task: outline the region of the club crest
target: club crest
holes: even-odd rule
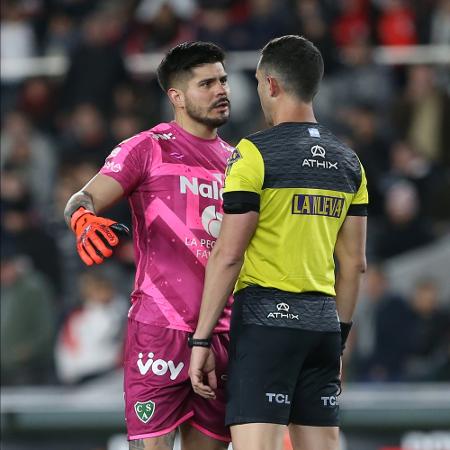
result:
[[[148,423],[154,414],[156,405],[153,401],[150,400],[146,402],[137,402],[134,404],[134,408],[137,416],[143,423]]]

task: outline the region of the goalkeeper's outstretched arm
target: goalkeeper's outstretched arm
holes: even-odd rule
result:
[[[124,225],[109,219],[97,216],[97,212],[103,211],[121,198],[124,192],[120,184],[108,176],[97,174],[79,191],[69,199],[64,212],[65,221],[75,234],[77,241],[77,250],[80,257],[86,265],[99,264],[106,258],[112,255],[112,250],[119,242],[118,235],[129,234],[128,228]]]
[[[97,174],[79,191],[72,195],[68,201],[64,213],[64,217],[67,225],[71,228],[71,220],[73,213],[81,207],[95,214],[100,213],[121,199],[124,193],[123,189],[119,182],[108,176],[107,175]]]

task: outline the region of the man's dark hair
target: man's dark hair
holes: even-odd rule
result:
[[[284,88],[288,92],[295,95],[304,102],[310,102],[318,91],[320,82],[323,76],[324,68],[323,60],[320,51],[315,47],[313,43],[303,37],[295,35],[287,35],[272,40],[262,49],[259,68],[267,72],[275,72],[280,78]]]
[[[197,41],[195,42],[186,42],[178,45],[169,51],[159,65],[157,71],[158,82],[163,90],[167,91],[179,78],[189,74],[192,68],[206,64],[219,62],[223,64],[225,57],[223,50],[214,43]]]

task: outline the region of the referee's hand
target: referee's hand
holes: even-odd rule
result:
[[[206,399],[216,399],[215,389],[217,388],[217,380],[215,370],[215,359],[211,348],[194,346],[192,350],[189,370],[189,374],[194,392]]]

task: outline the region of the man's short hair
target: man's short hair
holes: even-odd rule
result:
[[[303,37],[295,35],[288,35],[271,40],[262,50],[259,68],[266,72],[274,72],[279,78],[285,90],[289,93],[295,95],[304,102],[310,102],[318,91],[320,82],[323,76],[324,69],[324,65],[321,53],[310,41]]]
[[[157,75],[158,81],[162,89],[166,91],[182,78],[190,74],[191,69],[206,64],[219,62],[223,64],[225,57],[223,50],[215,44],[208,42],[197,41],[193,42],[187,42],[177,45],[169,51],[159,65],[157,71]]]

